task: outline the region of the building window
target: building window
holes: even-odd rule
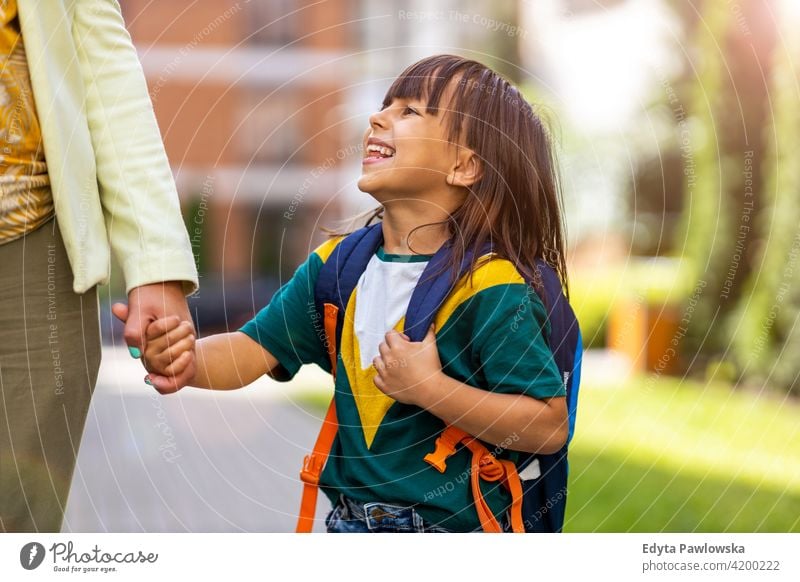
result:
[[[242,145],[244,158],[258,162],[283,162],[294,156],[291,161],[300,161],[301,151],[297,151],[302,143],[303,130],[300,126],[301,118],[297,111],[296,101],[291,95],[284,92],[266,98],[263,92],[250,92],[245,99],[242,127],[243,135]]]
[[[249,6],[250,14],[247,20],[249,28],[248,39],[250,43],[265,45],[286,45],[296,40],[299,36],[298,19],[303,14],[303,10],[296,12],[301,6],[294,0],[269,0],[252,2]]]

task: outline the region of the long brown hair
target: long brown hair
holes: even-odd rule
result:
[[[513,263],[524,276],[540,288],[542,280],[535,263],[540,258],[556,270],[564,289],[568,293],[564,233],[562,222],[561,195],[555,156],[550,135],[537,114],[516,88],[488,67],[476,61],[452,55],[434,55],[412,64],[393,82],[384,99],[384,106],[389,106],[394,99],[418,99],[427,102],[426,113],[433,114],[445,113],[449,140],[456,144],[462,135],[467,147],[476,153],[483,165],[483,174],[473,185],[464,203],[447,220],[452,248],[454,275],[468,249],[473,250],[472,273],[480,250],[487,241],[492,243],[494,252]],[[457,78],[457,85],[449,104],[440,104],[445,90]],[[368,224],[381,217],[383,207],[362,214]]]

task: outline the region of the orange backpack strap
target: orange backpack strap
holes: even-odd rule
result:
[[[298,533],[310,533],[313,529],[319,486],[319,480],[335,438],[338,428],[338,424],[335,406],[335,399],[332,399],[312,452],[304,457],[303,467],[300,473],[300,478],[304,482],[300,510],[296,531]],[[331,363],[332,374],[335,382],[337,365],[336,334],[338,307],[329,303],[324,303],[324,327],[328,352]]]
[[[470,476],[472,494],[481,526],[485,532],[502,533],[502,527],[486,502],[480,488],[480,478],[490,482],[499,481],[509,490],[512,497],[511,513],[511,528],[514,533],[525,533],[522,515],[522,485],[513,461],[496,459],[483,444],[464,431],[452,425],[447,427],[437,439],[435,449],[423,458],[441,473],[445,471],[447,458],[454,454],[459,443],[463,443],[472,453]]]

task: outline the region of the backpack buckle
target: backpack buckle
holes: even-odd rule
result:
[[[303,467],[300,473],[300,477],[303,482],[307,484],[317,486],[319,482],[320,477],[323,466],[323,460],[318,456],[314,453],[304,456]]]
[[[456,453],[455,448],[464,438],[471,438],[467,433],[460,429],[453,426],[448,426],[435,441],[435,450],[424,457],[424,460],[434,467],[439,473],[444,473],[446,469],[446,461],[448,457]]]

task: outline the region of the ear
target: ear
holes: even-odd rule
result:
[[[470,187],[482,177],[483,173],[483,165],[476,153],[469,149],[464,147],[459,147],[455,163],[446,178],[447,183],[453,186]]]

